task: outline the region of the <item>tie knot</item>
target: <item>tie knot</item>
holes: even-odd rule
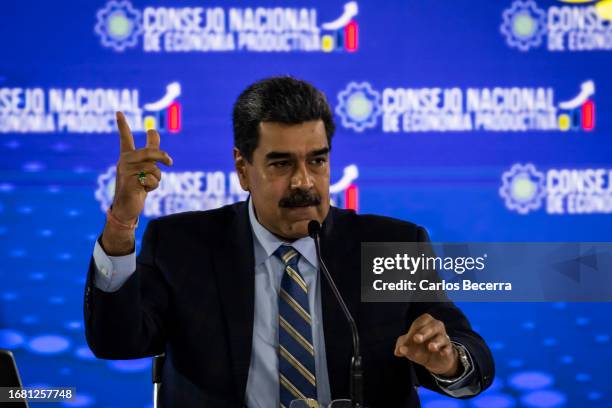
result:
[[[286,245],[282,245],[273,253],[286,265],[294,266],[298,264],[299,257],[299,253],[293,247]]]

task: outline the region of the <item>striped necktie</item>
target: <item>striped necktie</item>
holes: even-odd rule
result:
[[[284,270],[279,295],[279,368],[280,408],[289,408],[290,402],[295,399],[317,398],[316,385],[314,351],[312,336],[312,330],[307,288],[306,284],[298,269],[298,261],[301,255],[290,246],[282,245],[274,253],[284,263]]]

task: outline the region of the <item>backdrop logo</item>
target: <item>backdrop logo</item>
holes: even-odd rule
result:
[[[595,126],[595,105],[593,98],[595,91],[595,83],[591,80],[586,80],[565,100],[557,102],[555,89],[543,86],[535,87],[442,88],[438,87],[424,88],[386,88],[380,91],[374,89],[369,82],[350,82],[345,89],[338,93],[335,112],[339,116],[342,126],[358,132],[378,127],[381,117],[382,131],[386,133],[493,131],[498,132],[560,131],[592,131]]]
[[[343,127],[350,128],[361,133],[364,129],[376,127],[378,118],[382,114],[381,105],[381,98],[380,93],[372,89],[371,85],[367,82],[358,83],[352,82],[348,84],[347,88],[338,94],[338,104],[335,111],[340,117]]]
[[[585,169],[550,169],[544,172],[538,171],[533,164],[517,164],[512,165],[510,170],[503,173],[501,178],[502,182],[499,193],[508,209],[524,215],[540,209],[545,202],[545,209],[548,214],[570,214],[574,215],[587,214],[607,214],[612,213],[612,169],[597,168]]]
[[[102,45],[120,53],[128,48],[137,46],[141,36],[143,52],[152,53],[171,52],[226,52],[237,51],[260,52],[328,52],[344,50],[350,52],[357,51],[359,44],[359,27],[355,18],[358,14],[358,4],[353,1],[346,3],[342,11],[336,14],[335,18],[324,23],[317,22],[320,10],[313,8],[267,7],[228,8],[222,7],[146,7],[141,10],[135,9],[128,0],[120,1],[112,0],[97,12],[97,20],[94,31],[100,38]]]
[[[127,48],[137,46],[138,38],[143,32],[142,22],[142,15],[140,11],[133,8],[130,2],[126,1],[115,1],[113,0],[108,2],[106,6],[97,12],[97,22],[95,28],[95,32],[100,36],[102,44],[115,50],[121,52]]]
[[[545,181],[545,175],[537,170],[533,164],[514,164],[511,169],[502,175],[502,186],[499,191],[505,202],[508,209],[514,210],[521,214],[526,214],[532,210],[536,210],[540,208],[546,192]]]
[[[538,8],[534,1],[515,1],[510,9],[505,10],[503,14],[503,23],[501,27],[501,31],[506,37],[509,46],[516,47],[522,51],[526,51],[533,47],[540,46],[543,38],[546,33],[546,13],[543,9]]]
[[[540,8],[534,0],[515,0],[511,6],[503,12],[500,30],[505,37],[508,46],[524,51],[541,46],[545,37],[548,51],[579,51],[612,50],[612,0],[558,0],[558,5],[551,6],[546,9]]]
[[[181,93],[181,86],[177,81],[167,86],[164,94],[157,100],[140,106],[140,90],[132,88],[28,88],[14,87],[0,88],[0,133],[108,133],[116,131],[115,111],[123,111],[133,131],[143,131],[151,128],[171,132],[179,132],[182,125],[182,108],[177,99]]]
[[[236,172],[212,171],[208,172],[200,171],[186,171],[182,172],[164,172],[158,188],[148,194],[143,213],[147,217],[156,217],[186,211],[209,210],[246,199],[248,195],[241,187]],[[355,182],[358,176],[358,170],[356,165],[350,165],[344,168],[342,177],[335,183],[330,186],[330,195],[333,205],[358,210],[358,189]],[[98,176],[95,198],[100,204],[100,208],[104,213],[109,208],[113,200],[115,189],[116,168],[112,166]]]
[[[175,100],[181,95],[181,85],[177,82],[173,82],[166,87],[166,93],[159,100],[144,105],[145,115],[143,123],[144,129],[148,129],[167,130],[173,133],[180,131],[181,127],[181,104]]]

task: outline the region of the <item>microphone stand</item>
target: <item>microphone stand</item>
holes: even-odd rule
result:
[[[323,273],[348,322],[352,332],[353,350],[353,355],[351,363],[350,376],[350,396],[352,408],[364,408],[363,385],[363,377],[362,358],[360,354],[360,340],[356,324],[349,310],[323,261],[321,254],[319,233],[320,233],[321,226],[318,222],[313,220],[308,225],[309,234],[314,241],[318,261],[320,265],[320,269]]]

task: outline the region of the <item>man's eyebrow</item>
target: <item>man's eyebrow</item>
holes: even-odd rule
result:
[[[290,153],[286,152],[279,152],[273,151],[268,153],[265,155],[266,160],[285,159],[294,156]]]
[[[295,156],[293,153],[285,152],[273,151],[266,154],[265,159],[269,161],[270,160],[285,159],[291,158]],[[328,154],[330,150],[328,147],[325,147],[320,149],[314,150],[307,154],[308,157],[319,156],[323,155]]]
[[[312,157],[313,156],[319,156],[327,154],[330,152],[330,149],[327,147],[312,151],[308,153],[308,156]]]

